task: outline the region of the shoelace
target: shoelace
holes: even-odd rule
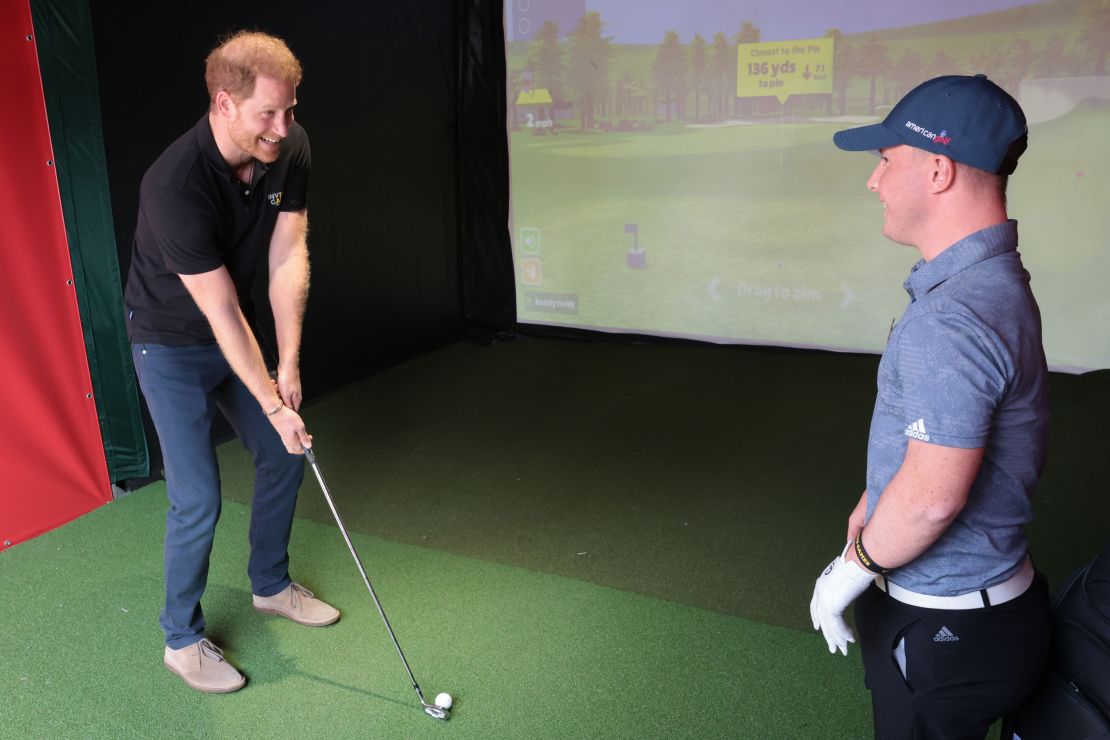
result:
[[[298,608],[301,595],[308,598],[314,598],[314,593],[294,582],[291,582],[291,606],[294,608]]]
[[[224,662],[223,651],[206,639],[201,639],[198,644],[198,667],[205,657],[216,662]]]

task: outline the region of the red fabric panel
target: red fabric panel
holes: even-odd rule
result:
[[[0,550],[74,519],[112,498],[85,350],[55,168],[48,123],[28,0],[0,0],[0,68],[3,72],[2,113],[0,117],[0,378]]]

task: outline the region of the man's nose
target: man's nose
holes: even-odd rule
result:
[[[880,176],[880,165],[877,165],[871,174],[867,181],[867,188],[873,192],[877,192]]]
[[[273,127],[274,131],[279,134],[284,138],[288,135],[289,124],[291,120],[291,115],[288,114],[281,117],[275,117]]]

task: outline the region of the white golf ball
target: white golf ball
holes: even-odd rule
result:
[[[446,692],[442,692],[437,695],[435,699],[435,704],[443,709],[447,709],[451,708],[453,701],[452,696]]]

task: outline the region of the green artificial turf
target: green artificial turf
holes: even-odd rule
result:
[[[7,598],[0,600],[0,696],[6,736],[24,738],[265,738],[782,737],[862,737],[868,730],[868,711],[858,655],[830,657],[819,637],[559,577],[355,534],[354,539],[419,681],[430,695],[446,690],[456,695],[456,709],[450,722],[440,723],[423,714],[369,596],[334,525],[298,520],[290,547],[295,576],[340,607],[344,618],[335,626],[315,630],[253,612],[245,574],[247,509],[228,501],[219,528],[205,605],[210,635],[250,679],[245,689],[231,695],[204,695],[189,689],[161,665],[162,639],[156,622],[161,601],[160,544],[165,484],[155,484],[0,556]]]
[[[384,538],[587,581],[799,630],[809,630],[807,606],[815,576],[842,546],[848,516],[864,489],[866,441],[874,397],[877,357],[706,346],[645,345],[524,339],[483,348],[460,342],[360,382],[305,409],[305,419],[342,516],[352,527]],[[1053,419],[1048,468],[1035,498],[1036,521],[1029,532],[1036,561],[1054,586],[1103,547],[1110,536],[1110,501],[1100,494],[1110,476],[1103,419],[1110,415],[1110,371],[1078,376],[1052,374]],[[248,501],[251,470],[248,455],[235,444],[220,448],[228,496]],[[299,515],[330,522],[330,513],[310,478],[302,492]]]
[[[57,530],[0,553],[0,667],[0,713],[9,736],[35,738],[292,737],[601,737],[858,738],[870,735],[870,710],[858,655],[831,656],[808,622],[812,581],[840,547],[848,514],[860,494],[877,358],[743,348],[520,339],[487,347],[452,344],[311,403],[303,410],[327,481],[417,676],[429,695],[446,690],[458,697],[455,717],[442,725],[420,713],[406,675],[311,474],[302,489],[291,546],[293,576],[343,610],[341,623],[318,631],[252,612],[246,573],[250,460],[236,441],[219,447],[225,498],[204,604],[211,636],[250,679],[245,690],[228,696],[200,696],[161,666],[161,552],[166,487],[155,483]],[[1110,502],[1102,495],[1110,470],[1103,420],[1110,411],[1110,371],[1080,376],[1053,375],[1052,446],[1031,529],[1032,552],[1054,587],[1106,544]]]

